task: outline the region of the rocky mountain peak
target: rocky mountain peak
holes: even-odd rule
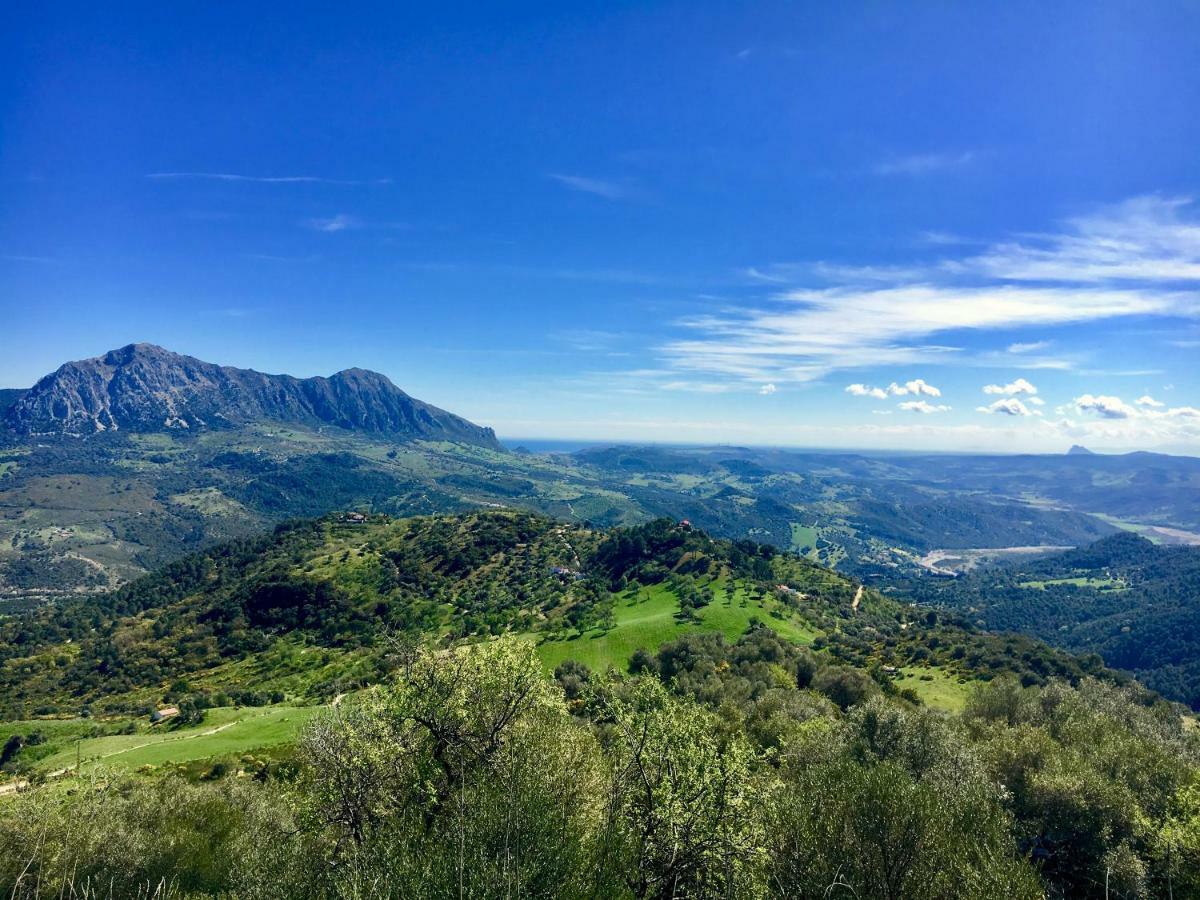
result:
[[[147,343],[133,343],[90,359],[70,362],[44,378],[5,409],[2,417],[8,428],[23,434],[46,433],[90,434],[114,430],[140,432],[184,429],[229,428],[261,420],[312,426],[331,426],[381,435],[400,440],[444,440],[499,448],[494,432],[405,394],[381,373],[358,368],[345,369],[329,377],[299,378],[215,365]]]

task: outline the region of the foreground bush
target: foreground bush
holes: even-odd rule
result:
[[[342,703],[311,724],[296,749],[294,775],[262,784],[230,778],[199,784],[163,777],[54,783],[0,802],[0,893],[10,897],[448,898],[553,897],[578,898],[887,898],[893,900],[984,898],[1200,896],[1200,793],[1195,740],[1170,708],[1144,706],[1129,692],[1096,683],[1033,689],[1000,680],[979,690],[962,717],[946,717],[870,691],[841,710],[808,688],[811,659],[753,631],[736,645],[692,640],[665,647],[636,678],[598,677],[577,665],[559,671],[573,698],[543,675],[531,643],[504,639],[448,653],[418,655],[394,682]]]

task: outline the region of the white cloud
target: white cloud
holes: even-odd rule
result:
[[[631,196],[632,192],[627,186],[611,181],[575,175],[548,173],[547,177],[572,190],[590,194],[611,200],[625,199]]]
[[[1181,407],[1171,408],[1162,413],[1147,413],[1151,416],[1160,416],[1172,419],[1200,419],[1200,410],[1194,407],[1187,406]]]
[[[1026,398],[1026,402],[1039,406],[1043,406],[1045,402],[1043,399],[1037,396],[1030,396]]]
[[[977,407],[976,411],[987,414],[1001,414],[1016,417],[1025,417],[1033,415],[1041,415],[1041,411],[1032,411],[1020,400],[1015,397],[1008,397],[994,401],[989,405]]]
[[[366,180],[329,178],[317,176],[251,176],[228,173],[200,172],[158,172],[148,174],[144,177],[154,180],[208,180],[270,184],[323,184],[349,186],[374,185],[387,185],[392,183],[392,179],[386,178]]]
[[[878,399],[887,399],[888,395],[887,391],[881,388],[868,386],[861,383],[849,384],[844,391],[856,396],[869,396]]]
[[[1045,340],[1040,341],[1028,342],[1016,342],[1009,345],[1007,349],[1009,353],[1016,354],[1024,354],[1037,352],[1048,348],[1052,342]]]
[[[994,244],[984,252],[919,268],[867,266],[861,267],[779,264],[748,272],[759,283],[794,284],[802,277],[839,279],[841,283],[825,288],[800,287],[783,290],[755,306],[682,321],[692,334],[660,348],[672,368],[778,383],[816,380],[834,371],[872,366],[959,363],[996,364],[996,353],[972,353],[959,346],[958,333],[1074,325],[1135,317],[1200,317],[1200,297],[1180,282],[1200,279],[1200,224],[1186,200],[1144,197],[1069,220],[1061,232]],[[1050,344],[1048,340],[1009,344],[1009,353],[1025,355],[1025,368],[1071,368],[1071,358],[1045,360],[1036,355]]]
[[[900,409],[923,414],[930,414],[949,411],[952,407],[945,405],[933,405],[923,400],[904,401],[898,405]]]
[[[741,313],[696,317],[682,323],[701,336],[673,341],[661,348],[675,368],[782,381],[812,381],[838,369],[939,362],[962,357],[960,348],[939,343],[936,338],[945,332],[990,330],[1029,325],[1072,324],[1130,316],[1200,315],[1200,300],[1195,295],[1167,291],[1049,288],[1004,285],[970,288],[920,284],[870,290],[852,289],[795,290],[779,295],[771,305]]]
[[[734,385],[722,382],[708,382],[689,380],[675,380],[661,384],[660,389],[670,391],[679,391],[691,393],[714,394],[730,393],[738,388]]]
[[[752,281],[776,284],[786,284],[791,280],[787,275],[776,271],[774,266],[768,266],[763,268],[753,267],[749,267],[744,270],[744,275]]]
[[[956,263],[944,264],[949,271],[978,274],[1007,280],[1092,283],[1121,280],[1144,281],[1188,281],[1200,279],[1200,225],[1182,215],[1192,204],[1191,198],[1143,196],[1069,220],[1063,233],[1030,236],[1022,240],[997,244],[978,256]]]
[[[990,384],[983,387],[983,393],[993,395],[1002,395],[1011,396],[1023,394],[1034,395],[1038,392],[1036,387],[1024,378],[1018,378],[1014,381],[1005,385]]]
[[[1045,421],[1043,426],[1056,434],[1075,441],[1104,442],[1112,446],[1128,448],[1143,448],[1147,446],[1173,446],[1193,455],[1200,449],[1200,410],[1190,406],[1177,407],[1161,411],[1152,409],[1138,410],[1121,403],[1117,398],[1090,398],[1117,402],[1119,406],[1113,407],[1109,404],[1106,409],[1116,409],[1116,415],[1101,412],[1095,418],[1075,419],[1065,416],[1055,421]],[[1079,411],[1096,411],[1094,404],[1085,404]],[[1086,395],[1080,400],[1086,400],[1091,395]]]
[[[771,383],[768,383],[761,386],[759,390],[760,395],[768,396],[777,392],[777,388],[775,384]]]
[[[1073,400],[1074,408],[1080,413],[1093,412],[1104,418],[1113,419],[1123,419],[1136,417],[1138,413],[1137,409],[1124,403],[1120,398],[1113,396],[1085,394]]]
[[[306,224],[312,229],[325,233],[335,233],[360,227],[361,223],[356,217],[346,214],[338,214],[331,217],[310,219]]]
[[[898,157],[878,163],[871,170],[873,174],[883,176],[917,176],[945,170],[960,168],[970,163],[974,158],[974,154],[969,151],[959,153],[937,153],[917,154]]]
[[[890,396],[921,395],[941,397],[941,390],[922,379],[913,379],[901,384],[893,382],[886,388],[881,388],[858,383],[849,385],[845,388],[845,392],[858,396],[866,396],[878,399],[886,399]]]
[[[1148,395],[1144,395],[1135,402],[1140,406],[1155,408],[1161,408],[1166,406],[1166,404],[1153,398]]]
[[[908,394],[919,395],[926,395],[936,397],[941,397],[941,390],[929,384],[922,379],[908,380],[902,385],[898,385],[894,382],[888,386],[888,393],[895,396],[900,396]]]
[[[851,284],[891,283],[918,280],[923,277],[925,271],[918,267],[890,266],[861,266],[839,265],[821,262],[811,267],[812,273],[824,281]],[[776,279],[783,277],[789,270],[794,271],[802,268],[797,266],[777,265],[770,269]],[[765,273],[759,272],[760,278]]]

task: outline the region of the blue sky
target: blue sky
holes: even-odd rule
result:
[[[0,49],[0,385],[25,386],[63,361],[142,340],[221,363],[310,376],[358,365],[383,371],[409,392],[515,436],[971,450],[1152,449],[1200,453],[1200,6],[1194,3],[603,3],[589,4],[293,4],[285,11],[242,4],[29,4],[10,13]]]

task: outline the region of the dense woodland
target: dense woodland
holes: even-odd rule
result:
[[[1171,698],[1200,709],[1200,547],[1160,547],[1135,534],[1121,533],[1084,547],[1033,562],[986,568],[957,579],[924,579],[911,581],[907,592],[924,602],[941,604],[959,611],[990,630],[1023,632],[1076,652],[1101,654],[1108,665],[1132,672],[1145,684]]]

